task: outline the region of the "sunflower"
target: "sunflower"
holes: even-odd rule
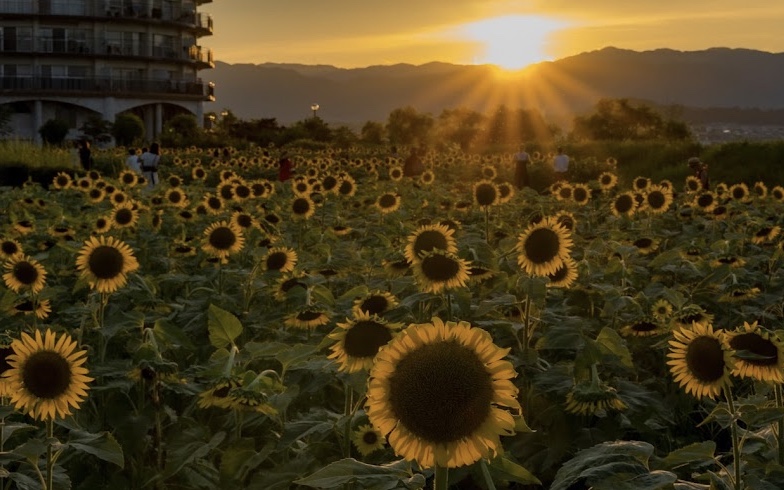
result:
[[[33,222],[29,220],[18,220],[13,224],[13,228],[21,235],[25,235],[29,234],[33,232],[35,228],[35,226]]]
[[[277,271],[283,273],[287,273],[293,271],[296,265],[298,258],[296,251],[287,247],[276,247],[269,250],[262,261],[262,269],[269,271]]]
[[[366,457],[375,451],[384,449],[384,445],[386,444],[386,438],[377,430],[371,425],[366,424],[359,427],[352,433],[351,440],[362,456]]]
[[[518,258],[518,264],[528,275],[543,276],[555,273],[569,255],[572,244],[572,240],[567,230],[552,217],[546,217],[536,224],[529,225],[525,231],[521,234],[516,248],[519,253]]]
[[[759,295],[760,289],[756,287],[746,288],[734,287],[718,298],[718,302],[727,302],[731,303],[744,301],[755,297]]]
[[[380,210],[382,214],[387,214],[395,211],[399,209],[401,204],[401,199],[399,195],[393,192],[386,192],[378,197],[378,198],[375,202],[375,206]]]
[[[672,304],[665,299],[660,299],[655,302],[651,308],[651,313],[655,319],[662,322],[668,320],[672,316],[673,310]]]
[[[207,174],[206,170],[201,166],[196,166],[192,167],[191,172],[191,178],[195,180],[199,180],[202,181],[206,180]]]
[[[223,181],[217,185],[216,191],[218,196],[225,201],[231,201],[234,197],[234,183],[230,181]]]
[[[111,229],[112,221],[105,217],[99,217],[94,221],[93,226],[93,231],[97,234],[103,234],[107,232]]]
[[[468,268],[469,281],[476,283],[479,283],[488,279],[495,275],[495,271],[489,268],[476,265],[473,265]]]
[[[566,182],[560,182],[552,185],[555,189],[553,193],[558,201],[567,201],[572,200],[573,191],[573,187],[570,183]]]
[[[308,196],[311,192],[311,185],[306,181],[301,179],[299,180],[294,180],[292,184],[292,191],[295,196]]]
[[[371,315],[366,312],[362,312],[343,323],[337,323],[338,327],[327,336],[336,342],[330,347],[331,352],[327,359],[334,359],[339,365],[338,370],[352,373],[370,369],[373,365],[374,358],[381,348],[387,345],[393,338],[396,331],[403,326],[399,323],[390,323],[376,315]]]
[[[381,262],[384,270],[388,277],[400,277],[404,276],[410,272],[411,268],[411,263],[405,258],[393,260],[385,259]]]
[[[584,381],[574,386],[566,396],[566,405],[565,410],[570,413],[580,415],[595,415],[600,412],[605,412],[609,410],[622,411],[628,408],[626,404],[619,398],[615,389],[600,383],[593,383],[589,381]]]
[[[126,169],[121,172],[118,177],[119,182],[125,186],[129,187],[133,187],[137,185],[138,181],[138,174],[132,170]]]
[[[102,202],[106,196],[106,192],[102,189],[93,187],[88,190],[86,195],[88,200],[92,203],[95,204]]]
[[[51,304],[49,299],[38,300],[35,305],[33,301],[25,299],[13,305],[12,313],[27,315],[35,314],[36,318],[41,319],[46,319],[52,311]]]
[[[693,175],[688,175],[685,180],[685,189],[687,193],[692,193],[697,192],[703,188],[700,179]]]
[[[427,253],[418,261],[413,264],[414,277],[421,291],[437,294],[443,291],[456,288],[465,287],[469,277],[468,273],[469,263],[453,254],[437,249]]]
[[[18,294],[23,290],[30,290],[33,294],[37,294],[44,288],[46,281],[46,271],[42,265],[37,261],[28,256],[19,253],[12,256],[5,262],[4,267],[6,271],[3,275],[3,279],[7,287]]]
[[[130,247],[120,240],[113,237],[99,236],[101,237],[90,237],[85,243],[79,253],[76,262],[81,277],[86,279],[92,288],[101,293],[112,293],[127,283],[127,275],[140,267]]]
[[[515,193],[514,186],[507,182],[502,182],[497,185],[499,195],[498,200],[498,204],[503,204],[509,202],[514,197]]]
[[[626,325],[622,327],[619,331],[620,334],[625,337],[646,337],[659,335],[667,331],[659,321],[644,318]]]
[[[758,181],[753,185],[752,189],[753,195],[759,198],[765,198],[768,194],[768,189],[766,185],[762,182]]]
[[[315,204],[309,196],[300,196],[293,199],[290,208],[295,218],[306,220],[315,214]]]
[[[718,204],[717,196],[713,192],[709,191],[702,191],[697,194],[694,199],[692,203],[693,206],[707,213],[711,213],[715,208]]]
[[[652,238],[643,236],[634,240],[631,244],[636,248],[639,253],[643,255],[647,255],[653,253],[656,249],[658,245],[658,241]]]
[[[404,174],[403,169],[399,166],[392,166],[389,170],[389,178],[393,181],[399,181],[403,178]]]
[[[569,288],[578,279],[577,263],[571,257],[567,256],[563,261],[561,265],[557,267],[555,272],[547,275],[549,282],[546,286],[558,288]]]
[[[175,174],[171,174],[167,177],[166,181],[170,187],[175,188],[180,187],[183,185],[183,181],[181,177]]]
[[[398,299],[392,294],[385,291],[374,291],[364,297],[357,298],[354,302],[352,312],[355,316],[363,312],[373,315],[381,316],[386,312],[394,308],[398,305]]]
[[[423,185],[428,186],[432,184],[435,180],[435,176],[432,170],[426,170],[420,175],[419,182]]]
[[[481,169],[481,174],[483,179],[488,180],[492,180],[496,178],[497,174],[497,170],[494,165],[490,164],[485,164]]]
[[[784,187],[777,185],[771,189],[770,194],[774,199],[780,202],[784,201]]]
[[[577,183],[573,185],[572,194],[572,200],[577,204],[582,206],[588,203],[591,197],[591,191],[589,187],[585,184],[581,183]]]
[[[64,172],[58,172],[53,179],[52,186],[56,189],[62,190],[70,188],[72,185],[72,177]]]
[[[308,286],[304,279],[307,277],[305,273],[301,272],[295,272],[293,273],[284,275],[278,279],[273,297],[278,301],[283,302],[287,300],[290,294],[298,289],[307,290]]]
[[[746,261],[744,258],[731,255],[724,255],[717,258],[711,262],[711,266],[715,268],[723,265],[727,265],[732,269],[742,268],[746,263]]]
[[[685,308],[674,317],[675,326],[682,329],[687,329],[692,328],[692,324],[695,323],[703,325],[709,325],[713,322],[714,315],[706,312],[700,307],[695,305],[690,306]]]
[[[422,467],[457,467],[472,464],[481,459],[491,459],[502,451],[499,435],[514,435],[515,420],[509,410],[520,413],[521,408],[517,400],[518,389],[511,381],[517,374],[511,363],[502,359],[509,351],[495,345],[490,334],[480,328],[472,328],[468,322],[445,322],[435,316],[431,323],[413,324],[378,353],[369,376],[366,411],[371,424],[386,436],[395,453],[410,461],[415,461]]]
[[[748,186],[744,183],[733,184],[729,189],[729,194],[732,199],[738,201],[742,202],[746,202],[750,199]]]
[[[423,225],[408,237],[408,242],[405,248],[405,256],[408,261],[412,263],[418,261],[423,254],[436,250],[442,250],[451,253],[457,253],[457,246],[453,237],[454,231],[446,226],[439,224],[432,224],[430,225]]]
[[[633,180],[632,185],[633,190],[637,192],[646,192],[651,184],[651,179],[649,178],[638,176]]]
[[[611,211],[614,216],[626,216],[628,217],[634,214],[637,203],[633,193],[628,191],[617,195],[611,204]]]
[[[204,232],[205,241],[201,249],[213,256],[222,260],[227,259],[229,255],[239,252],[244,247],[244,238],[241,229],[230,222],[224,221],[212,223]]]
[[[660,214],[666,212],[673,202],[673,196],[672,191],[666,189],[660,185],[654,184],[648,186],[645,196],[644,207],[655,214]]]
[[[730,348],[735,351],[735,366],[731,374],[740,378],[751,378],[757,380],[778,383],[784,383],[784,343],[774,334],[764,329],[755,322],[751,324],[745,321],[743,326],[728,334]]]
[[[347,197],[353,196],[356,192],[356,185],[354,179],[350,175],[346,175],[341,178],[339,183],[337,186],[337,193],[342,196]]]
[[[134,210],[132,204],[126,203],[114,207],[111,213],[111,227],[119,229],[133,227],[138,222],[139,216],[138,212]]]
[[[283,323],[287,326],[293,328],[305,330],[312,330],[319,326],[327,324],[330,320],[330,316],[325,312],[308,307],[301,311],[293,313],[287,316]]]
[[[3,239],[0,243],[0,259],[8,259],[18,254],[22,254],[23,250],[22,246],[20,242],[14,239]]]
[[[481,207],[487,207],[492,206],[498,203],[500,193],[497,185],[489,180],[483,180],[473,184],[473,191],[474,201]]]
[[[229,395],[232,390],[240,386],[240,380],[236,378],[228,378],[219,380],[213,384],[207,389],[199,394],[197,403],[198,407],[203,408],[215,407],[225,409],[231,408],[233,401]]]
[[[757,244],[765,244],[769,243],[780,234],[781,230],[780,226],[767,226],[763,227],[756,231],[752,239],[752,243]]]
[[[121,191],[116,191],[109,196],[109,200],[112,205],[115,206],[127,203],[130,201],[128,195]]]
[[[618,179],[617,174],[607,171],[600,174],[598,180],[600,186],[603,191],[609,191],[617,185]]]
[[[10,345],[14,353],[6,357],[6,361],[10,367],[3,374],[7,381],[12,404],[18,409],[39,420],[49,420],[57,418],[64,418],[72,413],[71,409],[77,409],[87,396],[88,384],[93,378],[88,377],[88,371],[83,365],[86,361],[87,350],[77,350],[77,343],[66,332],[59,337],[48,328],[42,337],[41,330],[36,330],[34,338],[25,332]]]
[[[724,387],[731,384],[730,375],[734,369],[734,354],[729,345],[726,334],[721,330],[714,331],[712,325],[695,323],[691,329],[680,329],[673,332],[674,339],[669,341],[670,351],[667,355],[671,373],[676,381],[688,394],[692,394],[699,399],[706,396],[712,399],[719,395]]]
[[[182,189],[178,187],[174,187],[167,190],[165,194],[165,200],[167,204],[174,207],[183,208],[187,206],[189,202],[188,197]]]

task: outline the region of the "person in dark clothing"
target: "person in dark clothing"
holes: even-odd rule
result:
[[[515,154],[515,173],[514,182],[517,188],[521,189],[530,185],[527,166],[530,158],[524,147],[521,146],[520,151]]]
[[[708,165],[701,161],[699,157],[691,157],[688,161],[689,168],[694,172],[694,176],[699,180],[701,184],[703,189],[708,190],[710,187],[708,173]]]
[[[284,152],[281,157],[279,161],[279,181],[283,182],[291,179],[293,171],[293,164],[287,153]]]
[[[414,148],[406,159],[404,163],[403,172],[404,176],[409,177],[414,177],[419,175],[424,172],[424,165],[420,156],[421,151],[417,148]]]
[[[92,165],[93,161],[92,159],[90,145],[88,141],[84,140],[79,142],[79,147],[78,152],[79,156],[79,160],[84,170],[88,171],[92,169]]]

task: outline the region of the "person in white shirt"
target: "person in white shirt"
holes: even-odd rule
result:
[[[140,157],[142,174],[146,179],[148,183],[148,188],[152,188],[159,183],[158,168],[160,157],[159,152],[160,152],[158,143],[153,143],[148,151],[144,152]]]
[[[131,170],[139,174],[142,174],[141,167],[140,158],[137,154],[135,148],[129,148],[128,153],[126,160],[126,166]]]
[[[556,179],[557,180],[566,180],[569,167],[570,158],[565,154],[564,155],[563,149],[559,146],[557,155],[553,158],[553,163]]]
[[[515,154],[515,174],[514,181],[517,188],[520,189],[530,185],[527,166],[529,161],[529,156],[522,144],[519,152]]]

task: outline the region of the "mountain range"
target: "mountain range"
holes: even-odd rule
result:
[[[242,119],[275,118],[284,125],[313,116],[311,104],[319,104],[317,115],[329,123],[356,125],[369,121],[385,121],[392,110],[408,106],[436,116],[445,109],[466,108],[487,114],[502,104],[510,108],[537,108],[551,121],[561,123],[591,109],[598,99],[605,97],[639,100],[661,107],[677,107],[680,113],[693,118],[744,118],[748,122],[784,124],[784,54],[744,49],[716,48],[699,51],[681,51],[662,49],[640,52],[609,47],[531,66],[519,72],[507,72],[492,65],[459,65],[437,62],[421,65],[399,64],[346,69],[332,66],[276,63],[250,64],[229,64],[218,61],[213,71],[203,72],[204,78],[216,84],[216,102],[207,104],[205,110],[219,113],[227,108]]]

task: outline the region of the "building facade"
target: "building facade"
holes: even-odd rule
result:
[[[201,126],[203,122],[203,102],[214,100],[213,85],[202,81],[198,74],[200,70],[214,67],[212,51],[199,46],[199,38],[213,34],[213,21],[210,15],[198,11],[198,7],[212,0],[0,0],[0,107],[10,108],[12,137],[40,141],[39,128],[50,119],[65,120],[71,129],[68,137],[77,138],[82,124],[96,114],[112,123],[118,114],[128,112],[138,115],[146,123],[147,139],[152,140],[160,134],[166,120],[180,113],[192,113]]]

